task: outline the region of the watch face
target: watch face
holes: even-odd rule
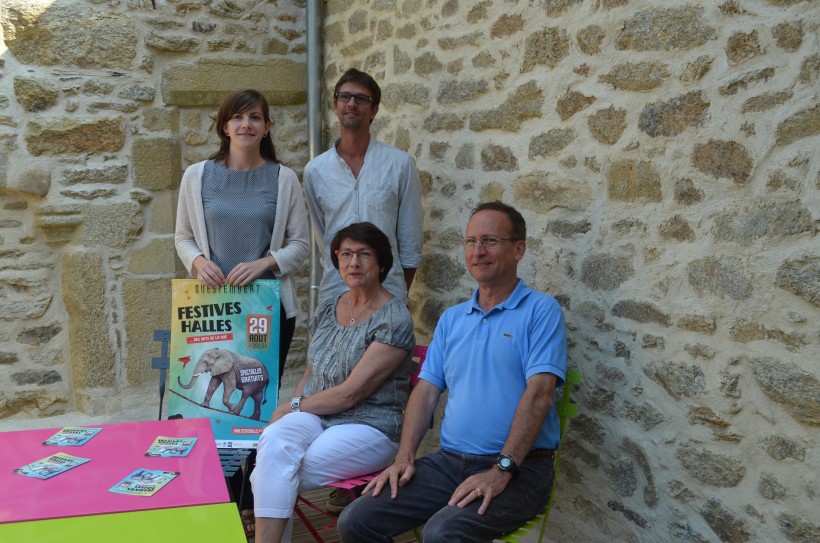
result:
[[[511,467],[512,463],[511,459],[507,457],[503,457],[499,459],[499,466],[503,469],[508,469]]]

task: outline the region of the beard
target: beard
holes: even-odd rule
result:
[[[350,118],[342,116],[340,123],[342,126],[348,129],[357,130],[361,128],[365,123],[365,119],[362,117]]]

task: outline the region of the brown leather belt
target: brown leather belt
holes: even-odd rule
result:
[[[554,449],[533,449],[526,455],[526,459],[543,458],[553,458],[555,453]]]

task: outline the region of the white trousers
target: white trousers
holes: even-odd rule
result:
[[[379,430],[365,424],[344,424],[323,428],[320,417],[309,413],[300,412],[288,414],[265,429],[260,437],[257,453],[257,463],[250,477],[254,498],[254,512],[256,517],[290,518],[283,542],[290,542],[293,511],[297,496],[303,492],[317,488],[332,482],[373,472],[384,468],[393,461],[399,445],[391,441]]]

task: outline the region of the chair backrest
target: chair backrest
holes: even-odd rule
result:
[[[560,426],[560,434],[562,438],[566,431],[568,420],[577,417],[579,410],[578,404],[571,402],[571,389],[572,385],[580,385],[582,378],[582,372],[578,370],[567,370],[566,375],[562,398],[557,403],[556,408],[558,413]]]
[[[418,382],[418,377],[421,370],[424,362],[426,358],[428,347],[427,345],[416,345],[413,352],[412,357],[418,359],[418,365],[413,373],[410,378],[410,388],[412,389]]]
[[[162,405],[166,387],[166,374],[170,367],[169,347],[171,330],[158,329],[153,331],[153,340],[161,343],[161,357],[152,357],[151,364],[153,369],[160,369],[159,392],[159,407],[158,420],[162,420]]]
[[[563,391],[561,399],[557,403],[556,408],[558,412],[559,420],[561,441],[555,455],[554,465],[553,480],[549,500],[544,512],[539,535],[538,543],[542,543],[544,538],[547,523],[551,510],[557,488],[557,484],[563,441],[563,437],[566,431],[569,419],[576,418],[579,412],[579,405],[571,402],[571,390],[573,385],[580,385],[582,380],[583,375],[580,370],[568,370],[566,373]]]

